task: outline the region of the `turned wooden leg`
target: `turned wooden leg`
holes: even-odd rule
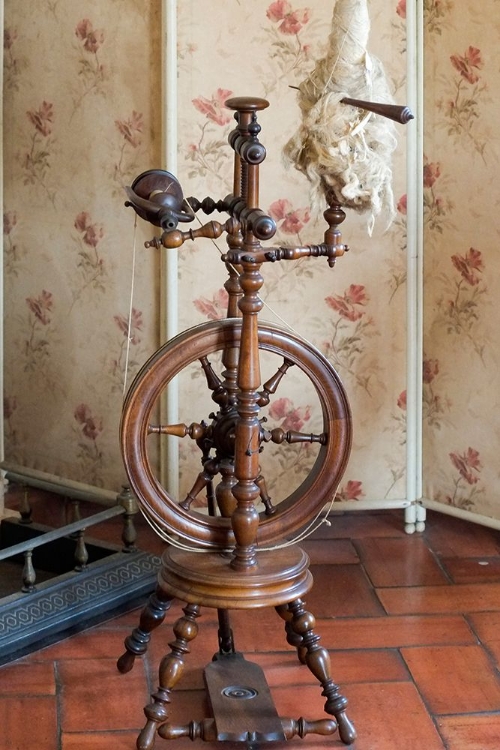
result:
[[[117,660],[117,668],[122,673],[127,673],[132,669],[136,657],[144,654],[147,650],[151,636],[151,632],[159,626],[163,621],[171,605],[173,598],[165,593],[158,585],[156,590],[151,596],[146,606],[141,613],[139,625],[125,640],[126,652]]]
[[[340,694],[338,685],[333,682],[330,675],[330,658],[327,650],[319,645],[320,637],[314,633],[315,619],[311,613],[305,610],[304,605],[301,599],[297,599],[288,606],[292,616],[290,622],[291,630],[297,635],[301,636],[303,646],[306,650],[305,657],[305,662],[312,673],[319,681],[323,688],[322,695],[326,697],[325,712],[334,716],[338,724],[340,738],[344,744],[352,744],[356,738],[356,733],[354,727],[346,715],[347,699]]]
[[[200,614],[200,605],[188,604],[183,610],[184,616],[178,619],[174,625],[173,630],[176,640],[169,644],[172,651],[161,660],[159,671],[159,686],[157,690],[152,696],[152,702],[144,708],[147,721],[137,740],[137,750],[151,750],[154,746],[156,730],[168,720],[168,707],[171,691],[181,677],[184,670],[184,656],[189,653],[188,643],[194,639],[198,632],[198,626],[195,620]]]
[[[284,605],[281,605],[275,608],[277,613],[285,622],[285,630],[287,642],[293,647],[296,648],[299,660],[302,664],[306,664],[306,659],[307,649],[304,645],[302,636],[293,631],[292,622],[293,614],[288,604]]]

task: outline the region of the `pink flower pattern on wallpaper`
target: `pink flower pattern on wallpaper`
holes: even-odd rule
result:
[[[220,126],[224,126],[228,124],[232,121],[232,112],[225,107],[225,101],[230,98],[232,91],[220,88],[209,99],[203,96],[193,99],[192,103],[196,109],[204,115],[209,120]]]
[[[54,207],[55,205],[55,190],[48,187],[46,180],[51,166],[50,162],[51,150],[53,143],[52,135],[54,122],[54,111],[53,104],[44,100],[37,109],[28,110],[26,114],[32,128],[28,146],[20,156],[20,160],[23,171],[24,185],[37,185],[41,187]]]
[[[465,510],[470,510],[475,506],[477,495],[484,493],[484,488],[480,487],[480,474],[483,467],[480,459],[480,455],[478,451],[471,447],[462,453],[452,452],[449,455],[452,465],[458,474],[453,480],[453,494],[447,494],[443,500],[449,504]]]
[[[396,216],[393,223],[393,227],[394,231],[400,239],[399,246],[401,252],[388,259],[387,268],[389,275],[388,285],[391,291],[388,302],[391,304],[396,294],[400,288],[404,288],[407,278],[407,248],[408,244],[407,231],[407,194],[402,194],[396,204]]]
[[[351,284],[343,295],[331,295],[324,299],[328,307],[334,311],[338,316],[332,320],[332,332],[329,340],[325,341],[323,347],[326,356],[331,360],[335,367],[347,373],[371,396],[370,385],[375,373],[375,367],[361,367],[360,363],[365,351],[368,339],[377,334],[373,319],[366,315],[366,308],[369,298],[364,285]]]
[[[405,286],[407,278],[407,264],[406,260],[407,242],[407,195],[403,194],[396,203],[396,217],[394,221],[394,227],[399,229],[401,240],[401,248],[402,254],[390,259],[388,263],[388,270],[390,275],[389,284],[391,291],[391,295],[389,299],[389,304],[391,303],[399,289]]]
[[[189,144],[186,153],[186,160],[192,163],[187,175],[192,178],[199,176],[205,178],[209,175],[226,184],[226,169],[231,161],[227,146],[227,132],[229,123],[233,122],[232,111],[224,107],[225,101],[231,97],[233,92],[219,87],[210,98],[201,95],[191,101],[197,111],[204,115],[205,119],[200,128],[198,140]]]
[[[14,43],[18,37],[17,30],[15,29],[10,29],[6,27],[4,29],[4,51],[9,51],[13,48]]]
[[[116,120],[115,124],[118,130],[123,137],[125,143],[127,143],[134,148],[136,148],[141,145],[144,126],[143,119],[143,115],[134,110],[128,119],[120,120]]]
[[[407,411],[407,390],[402,390],[396,400],[396,409],[392,414],[392,419],[393,423],[389,429],[395,434],[399,432],[401,436],[399,443],[403,447],[406,443],[406,433]]]
[[[266,14],[268,19],[278,24],[278,31],[287,35],[297,35],[303,27],[309,20],[310,16],[310,12],[308,8],[293,10],[291,4],[286,0],[277,0],[268,7]]]
[[[450,15],[453,10],[453,4],[454,0],[424,0],[424,21],[426,33],[430,35],[435,34],[441,36],[444,28],[450,24]]]
[[[424,221],[425,225],[428,230],[442,234],[445,228],[449,226],[449,218],[453,209],[453,204],[443,196],[440,190],[440,186],[442,175],[442,170],[440,162],[432,162],[424,155],[423,180],[423,199]]]
[[[103,419],[94,416],[90,407],[85,403],[80,403],[74,410],[74,419],[76,423],[76,427],[79,437],[78,444],[77,459],[80,471],[82,477],[86,477],[86,481],[97,486],[102,486],[102,481],[100,475],[102,468],[103,454],[98,445],[97,441],[103,430]]]
[[[444,398],[436,393],[436,385],[435,381],[440,372],[440,368],[438,359],[424,359],[423,366],[423,392],[422,415],[423,420],[430,426],[440,429],[442,424],[445,413],[448,412],[452,405],[450,399],[446,397]]]
[[[300,233],[306,228],[311,218],[310,208],[301,208],[295,209],[289,199],[278,199],[269,206],[268,213],[276,222],[278,231],[286,235],[294,235],[296,243],[300,245],[304,244]],[[293,262],[289,261],[283,264],[276,264],[272,274],[267,273],[265,283],[265,294],[268,299],[272,299],[276,292],[284,288],[291,289],[297,278],[302,277],[312,278],[314,269],[313,264],[307,262],[307,258]]]
[[[354,480],[349,480],[344,487],[340,488],[337,492],[335,499],[335,501],[353,501],[360,500],[365,494],[363,490],[363,485],[362,481]]]
[[[450,59],[453,66],[465,80],[472,84],[479,82],[479,76],[476,71],[481,69],[483,66],[480,50],[477,48],[470,46],[464,55],[452,55]]]
[[[140,335],[143,329],[143,324],[142,313],[134,308],[132,309],[131,319],[122,315],[115,315],[114,320],[119,329],[124,334],[125,338],[129,337],[129,328],[130,330],[130,342],[134,345],[138,344],[141,340]]]
[[[455,255],[451,256],[452,263],[459,272],[464,280],[471,286],[475,286],[479,284],[481,279],[479,275],[484,269],[484,265],[481,252],[471,247],[465,256]]]
[[[51,322],[54,302],[52,293],[46,290],[44,290],[37,296],[28,297],[25,301],[29,311],[29,332],[24,344],[24,351],[26,359],[25,367],[25,371],[36,372],[38,368],[42,368],[50,357],[50,336],[47,329]]]
[[[18,276],[23,253],[15,238],[17,224],[18,220],[16,211],[6,211],[3,216],[4,250],[4,270],[6,275]]]
[[[75,4],[69,15],[64,0],[49,0],[29,5],[29,14],[15,1],[10,7],[4,37],[5,86],[4,95],[10,137],[4,156],[6,168],[6,197],[4,221],[7,299],[10,314],[5,338],[10,357],[5,389],[10,398],[10,431],[5,454],[18,463],[87,483],[119,489],[124,472],[115,438],[121,402],[121,390],[111,393],[110,361],[126,339],[113,320],[117,299],[127,298],[130,279],[123,262],[123,247],[130,247],[131,234],[120,214],[125,197],[114,198],[111,184],[120,149],[125,143],[124,174],[129,167],[131,177],[154,163],[161,133],[150,128],[145,116],[142,125],[133,113],[154,111],[160,71],[155,59],[158,19],[154,4],[130,2],[125,10],[120,2]],[[156,295],[151,288],[157,262],[148,255],[141,259],[141,273],[138,279],[136,308],[142,308],[141,298],[155,310]],[[139,366],[155,343],[156,331],[154,321],[142,337],[141,345],[131,345]],[[111,27],[114,33],[113,66],[119,71],[126,70],[137,44],[144,53],[134,58],[132,75],[110,77]],[[88,464],[84,467],[75,460],[78,442],[88,448]],[[70,311],[73,291],[78,293],[88,284],[79,305]],[[118,34],[112,24],[118,12],[124,21]],[[84,347],[90,331],[95,357]],[[114,124],[115,119],[124,122],[123,134]],[[20,446],[13,445],[14,426]],[[89,412],[76,409],[84,401]],[[141,337],[135,324],[132,338]],[[100,294],[100,284],[106,285],[106,294]],[[133,154],[134,165],[126,160]]]
[[[84,19],[79,22],[75,30],[75,33],[77,37],[82,43],[83,48],[85,51],[95,55],[104,41],[105,36],[103,31],[94,29],[92,24],[89,19]]]
[[[450,60],[453,70],[457,75],[446,85],[449,91],[448,98],[439,102],[445,117],[448,134],[457,138],[464,136],[471,142],[474,148],[484,159],[487,140],[478,134],[478,129],[481,118],[480,109],[480,103],[481,97],[486,90],[486,85],[481,83],[479,71],[484,67],[480,49],[471,45],[463,54],[455,54],[450,56]]]
[[[394,7],[394,16],[391,24],[397,35],[398,49],[401,55],[406,54],[407,42],[406,19],[406,0],[396,0]]]
[[[75,410],[74,417],[78,424],[81,425],[81,432],[83,436],[90,440],[95,441],[98,436],[102,433],[103,428],[102,419],[95,419],[92,415],[90,408],[86,404],[82,403]]]
[[[307,0],[289,0],[289,2],[273,2],[269,0],[255,4],[256,19],[254,34],[256,45],[262,46],[262,53],[249,75],[248,82],[260,84],[264,96],[266,90],[280,91],[282,87],[299,82],[312,67],[314,61],[319,55],[331,15],[331,7],[322,6],[319,2],[311,3]],[[426,199],[426,230],[432,225],[433,231],[432,241],[440,242],[441,248],[446,247],[444,260],[446,275],[451,280],[463,283],[461,294],[470,293],[484,287],[490,274],[494,273],[493,260],[489,260],[484,246],[483,263],[488,266],[481,271],[474,267],[474,259],[468,259],[469,244],[483,250],[478,240],[469,239],[463,246],[453,241],[453,237],[446,236],[446,243],[441,242],[440,233],[443,227],[449,227],[453,217],[448,200],[451,195],[455,200],[459,190],[452,184],[453,192],[448,189],[454,176],[453,171],[449,172],[450,166],[449,156],[438,145],[429,156],[429,168],[424,171],[424,195]],[[454,36],[445,40],[440,52],[437,48],[431,59],[437,66],[438,73],[447,72],[449,80],[462,80],[462,90],[472,92],[475,86],[480,86],[488,72],[493,82],[492,71],[485,70],[492,58],[490,51],[482,37],[467,38],[467,29],[457,27],[459,10],[456,1],[442,0],[424,0],[426,23],[426,32],[432,31],[433,38],[429,42],[436,48],[439,41],[441,32],[447,29],[447,25],[453,30]],[[336,310],[324,303],[321,312],[322,321],[318,329],[321,341],[326,326],[333,322],[339,326],[336,343],[345,338],[345,347],[351,346],[355,360],[355,366],[359,372],[367,371],[372,361],[377,363],[377,355],[370,356],[376,340],[372,337],[379,334],[377,327],[372,321],[365,331],[358,331],[357,326],[369,322],[371,312],[369,299],[362,304],[356,302],[356,294],[349,294],[349,284],[361,286],[360,281],[366,284],[365,293],[373,299],[382,295],[386,300],[390,293],[385,283],[376,289],[371,286],[374,275],[370,269],[363,269],[363,277],[356,278],[346,271],[341,278],[346,282],[338,281],[329,289],[323,279],[318,279],[317,291],[321,299],[329,295],[335,298],[341,298]],[[212,113],[208,107],[205,112],[189,104],[180,115],[187,122],[192,121],[196,126],[181,131],[180,153],[184,153],[188,165],[193,167],[193,173],[204,179],[197,183],[195,189],[201,193],[204,189],[205,177],[213,177],[213,181],[223,179],[227,185],[231,183],[226,179],[230,172],[230,157],[227,159],[227,133],[232,123],[222,124],[217,123],[218,111],[215,105]],[[123,104],[118,104],[119,108],[110,114],[111,128],[115,119],[124,125],[121,129],[116,124],[115,135],[115,155],[110,154],[109,141],[113,136],[108,132],[108,146],[99,142],[99,151],[90,157],[95,162],[96,155],[102,159],[102,165],[107,167],[106,174],[113,176],[113,166],[121,161],[117,149],[125,147],[122,173],[117,175],[117,183],[129,182],[128,176],[135,176],[130,165],[133,162],[141,168],[141,158],[151,159],[155,152],[154,143],[147,158],[147,151],[149,147],[150,131],[149,123],[143,122],[142,131],[133,115],[134,107],[136,112],[142,109],[145,113],[143,97],[138,80],[143,81],[145,76],[138,76],[128,91],[116,90],[117,102],[130,102]],[[78,76],[79,60],[85,60],[89,65],[89,70],[97,63],[106,63],[110,50],[109,46],[110,38],[107,32],[107,21],[100,20],[109,16],[99,14],[99,18],[89,16],[89,26],[76,24],[79,19],[92,11],[84,8],[82,15],[75,18],[75,24],[70,27],[67,42],[72,42],[76,51],[71,58],[71,48],[67,57],[67,70],[61,72],[60,96],[71,104],[73,96],[80,96],[85,90],[85,81],[91,82],[92,77]],[[88,225],[98,227],[97,220],[103,221],[107,213],[95,213],[95,209],[88,208],[92,203],[70,207],[63,217],[66,229],[61,241],[76,259],[80,249],[85,250],[91,258],[94,250],[103,259],[105,268],[108,262],[108,254],[103,254],[104,248],[114,253],[109,243],[111,232],[106,220],[105,225],[106,231],[104,236],[99,236],[98,230],[94,235],[86,230]],[[207,99],[209,103],[219,87],[223,88],[227,83],[223,76],[218,81],[203,69],[203,57],[194,53],[198,41],[200,41],[199,48],[202,49],[203,35],[198,24],[189,19],[198,35],[194,34],[191,40],[189,32],[190,28],[187,22],[187,12],[181,3],[180,13],[184,15],[184,26],[181,30],[189,44],[184,43],[182,47],[189,55],[182,64],[181,71],[182,83],[186,85],[191,80],[194,87],[192,97]],[[40,91],[40,98],[25,105],[24,109],[38,110],[40,103],[44,97],[48,101],[53,102],[53,111],[52,134],[45,136],[37,130],[32,121],[27,119],[23,112],[17,112],[19,122],[22,126],[23,118],[25,128],[30,128],[30,134],[35,130],[38,134],[39,147],[43,146],[45,141],[49,141],[48,158],[48,168],[45,174],[46,183],[49,188],[54,174],[58,175],[61,166],[64,170],[64,149],[58,146],[63,137],[63,131],[69,123],[60,121],[59,100],[51,99],[52,94],[48,91]],[[378,40],[395,39],[393,22],[403,21],[406,10],[404,0],[396,0],[387,7],[378,0],[373,7],[374,11],[372,32]],[[126,344],[126,334],[122,331],[128,315],[118,315],[113,317],[114,310],[109,306],[113,304],[110,294],[110,300],[103,308],[103,332],[111,345],[106,348],[111,357],[116,355],[116,360],[120,359],[118,344]],[[431,390],[443,400],[446,392],[454,395],[453,388],[459,389],[453,382],[447,381],[448,387],[446,391],[443,390],[441,378],[450,378],[445,368],[449,365],[443,351],[442,360],[440,350],[437,370],[430,365],[424,372],[424,398],[427,391],[431,403],[436,407],[431,394]],[[15,63],[12,70],[26,73],[23,78],[17,78],[25,94],[33,88],[33,75],[20,70],[20,49],[27,49],[26,39],[21,46],[13,24],[5,37],[6,59],[11,55]],[[26,209],[21,210],[22,205],[16,193],[16,201],[10,201],[7,207],[16,209],[18,214],[18,224],[12,226],[10,234],[6,235],[6,247],[10,241],[19,248],[24,230],[28,225]],[[104,77],[102,83],[84,98],[86,117],[81,119],[89,123],[94,115],[99,115],[101,98],[95,95],[98,88],[103,94],[108,92],[105,87],[107,79],[103,68]],[[101,191],[105,194],[110,192],[104,180],[95,179],[99,170],[91,169],[88,177],[82,173],[82,190]],[[207,310],[200,313],[208,318],[217,307],[216,300],[212,298],[212,293],[221,283],[219,278],[205,290],[197,289],[195,295],[206,294]],[[362,486],[370,497],[375,492],[380,492],[376,482],[367,481],[371,466],[369,450],[361,453],[362,460],[366,458],[367,473],[355,478],[360,480],[365,479]],[[477,75],[479,79],[476,83],[471,83],[452,62],[449,56],[453,53],[458,58],[469,57],[468,63],[473,76]],[[393,58],[394,43],[386,54],[394,79],[400,81],[404,80],[404,60],[402,57],[400,70],[398,61]],[[399,407],[394,405],[398,398],[397,392],[390,395],[382,396],[381,404],[385,410],[380,415],[389,422],[392,408],[401,410],[402,400]],[[370,256],[374,263],[386,263],[390,255],[383,240],[378,247],[376,237],[374,243],[377,253]],[[111,464],[119,463],[110,449],[105,462],[106,466],[101,471],[107,482],[112,482],[119,472],[105,468]],[[275,184],[280,184],[280,171],[268,161],[266,165],[264,180],[266,184],[275,179]],[[403,324],[402,322],[390,332],[379,331],[382,335],[379,348],[383,350],[387,338],[393,333],[404,338]],[[24,299],[29,293],[36,299],[42,286],[42,282],[39,286],[28,287],[29,291],[20,296],[19,304],[26,314],[27,309]],[[98,422],[100,417],[106,425],[111,418],[111,404],[101,415],[90,406],[91,416]],[[473,58],[467,55],[470,46],[480,49],[483,67],[474,67]],[[39,334],[46,334],[52,323],[44,324],[29,310],[30,320],[35,321]],[[289,118],[294,116],[294,108],[287,104],[276,116],[289,122]],[[456,451],[457,455],[463,455],[463,447],[459,442],[445,446],[445,462],[450,451]],[[237,43],[226,35],[224,47],[231,55],[238,52]],[[145,324],[141,330],[140,326],[133,330],[132,338],[136,342],[141,339],[146,339],[147,333]],[[87,221],[79,229],[75,223],[78,211],[84,212],[86,208],[89,215]],[[352,400],[357,404],[356,386],[352,386],[350,379],[346,379],[346,386]],[[483,309],[478,307],[476,311],[479,315],[478,328],[473,331],[481,336],[481,326],[485,320]],[[402,195],[398,205],[399,216],[403,219],[406,215],[406,204]],[[145,56],[151,60],[151,45],[146,33],[144,40]],[[36,61],[35,48],[30,54],[30,71],[36,71]],[[454,90],[448,81],[447,88],[439,89],[441,97],[447,91],[453,95]],[[235,16],[239,13],[243,19],[242,3],[235,3]],[[136,43],[137,29],[129,31],[132,45]],[[137,349],[141,344],[132,344],[136,361],[141,358]],[[58,288],[49,287],[55,299],[59,303]],[[440,286],[437,293],[428,298],[430,306],[442,290]],[[214,194],[216,198],[219,197],[218,191],[212,189],[210,184],[206,194]],[[471,8],[464,11],[464,20],[467,21],[472,13]],[[298,198],[294,198],[294,206],[302,206],[306,204]],[[469,489],[478,485],[470,485],[461,477],[462,486]],[[266,145],[274,147],[273,138],[266,136]],[[120,52],[118,48],[114,64],[120,66]],[[82,433],[80,440],[90,445],[91,440]],[[56,198],[58,208],[65,208],[58,194]],[[443,298],[451,300],[455,298],[453,293],[445,293]],[[201,314],[193,309],[189,315],[194,319]],[[359,341],[349,342],[349,335],[355,337],[360,334]],[[399,152],[397,164],[404,165],[404,159]],[[212,32],[215,21],[211,20],[206,28]],[[453,464],[448,463],[449,473],[457,471]],[[339,492],[345,491],[350,494],[349,487],[345,483]],[[104,444],[104,437],[101,433],[95,440]],[[441,280],[436,277],[431,290],[436,289],[435,283],[441,284]],[[429,357],[436,357],[436,350],[429,349]],[[311,231],[310,222],[304,229],[304,235]],[[39,226],[37,211],[33,217],[35,225]],[[352,222],[348,219],[350,227],[356,228],[356,217]],[[330,336],[329,344],[334,336],[334,329],[328,330]],[[392,467],[397,464],[399,457],[393,456]],[[122,245],[123,238],[117,238],[117,248]],[[74,116],[74,124],[80,125],[79,117]],[[45,199],[44,211],[50,206],[49,201]],[[50,340],[54,342],[53,349],[57,349],[55,336]],[[478,103],[483,110],[483,100],[482,95]],[[212,146],[214,155],[206,158]],[[44,190],[37,182],[37,188],[41,194]],[[26,189],[24,194],[30,196],[33,191]],[[55,318],[53,312],[48,312],[49,319]],[[56,136],[55,147],[49,143]],[[485,392],[483,402],[487,401],[489,395]],[[288,194],[286,190],[277,194],[284,196]],[[305,241],[314,241],[312,237],[305,237]],[[273,121],[276,113],[273,106],[274,115],[269,115]],[[480,279],[477,283],[471,285],[470,281]],[[290,305],[286,308],[285,315],[288,316]],[[7,105],[16,104],[11,98]],[[53,356],[60,356],[60,352],[54,351]],[[347,228],[346,222],[346,240],[349,242]],[[67,418],[72,419],[72,408]],[[16,144],[16,151],[20,150],[19,142]],[[352,243],[354,252],[356,252],[356,243]],[[80,404],[78,398],[71,403]],[[294,323],[297,321],[292,317],[289,322]],[[301,404],[300,397],[296,401],[297,405]],[[60,14],[64,4],[60,2]],[[274,264],[273,271],[278,268],[278,264]],[[93,402],[83,395],[83,399],[87,398],[90,405]],[[439,412],[435,413],[436,418],[440,418]],[[119,326],[117,316],[122,319]],[[54,324],[60,325],[59,321],[54,320]],[[296,398],[296,394],[292,394],[291,399]],[[346,262],[353,263],[348,257]],[[185,299],[188,303],[192,296]],[[38,14],[34,4],[34,13]],[[433,163],[439,169],[433,169]],[[64,331],[61,326],[61,332],[64,337]],[[443,96],[445,102],[449,97]],[[469,346],[466,338],[464,344]],[[471,202],[474,209],[474,198]],[[58,303],[57,312],[61,309]],[[389,25],[392,29],[387,33]],[[451,260],[452,256],[456,256],[455,260]],[[398,338],[397,345],[402,342]],[[182,282],[187,286],[186,279]],[[218,163],[215,158],[221,158]],[[375,398],[374,403],[380,403]],[[22,405],[20,401],[19,414]],[[364,402],[363,394],[360,399]],[[452,16],[450,7],[454,11]],[[402,24],[397,28],[404,28]],[[108,381],[104,386],[108,388]],[[449,26],[452,20],[453,27]],[[15,2],[12,7],[16,9]],[[271,129],[273,137],[275,132]],[[248,9],[244,12],[248,15]],[[18,101],[23,97],[17,97]],[[49,18],[52,25],[53,20]],[[22,185],[20,189],[22,196]],[[312,286],[314,292],[316,287]],[[342,354],[344,349],[340,348]],[[82,315],[84,310],[82,305]],[[128,99],[129,94],[132,98]]]
[[[4,396],[3,403],[3,410],[4,416],[8,421],[12,417],[17,408],[17,398],[13,397]]]
[[[217,291],[213,296],[212,300],[202,297],[195,299],[193,303],[195,308],[205,317],[210,320],[216,320],[226,317],[227,313],[228,299],[229,299],[227,291],[222,288]]]
[[[308,73],[312,58],[310,44],[303,41],[301,35],[311,18],[312,12],[308,7],[294,8],[288,0],[277,0],[268,6],[266,13],[266,18],[271,25],[266,26],[264,30],[268,37],[268,43],[270,48],[267,58],[273,69],[273,75],[263,82],[266,97],[283,79],[298,81]]]
[[[133,307],[131,313],[130,318],[121,314],[115,314],[113,317],[114,323],[122,335],[119,342],[118,354],[112,357],[110,368],[110,375],[113,381],[112,388],[113,392],[123,392],[124,383],[126,383],[129,374],[134,372],[143,362],[139,360],[137,349],[141,342],[144,329],[144,324],[143,315],[141,311]]]
[[[38,321],[44,325],[48,325],[50,322],[53,303],[53,294],[45,290],[37,297],[30,297],[25,300],[30,310],[34,317],[34,323]]]
[[[105,34],[103,30],[94,28],[93,24],[88,18],[84,18],[77,25],[75,29],[75,35],[78,41],[78,51],[80,55],[78,62],[78,74],[79,92],[73,96],[73,110],[70,121],[86,97],[90,94],[104,94],[103,84],[107,76],[106,67],[100,62],[98,53],[105,41]]]
[[[86,289],[99,292],[105,292],[105,280],[107,275],[104,261],[98,251],[98,245],[105,235],[103,226],[92,221],[90,214],[83,210],[76,217],[74,221],[74,228],[79,232],[76,240],[78,252],[76,265],[79,270],[79,278],[75,280],[76,284],[72,290],[73,298],[72,306],[79,300]]]
[[[289,444],[285,443],[279,446],[268,444],[265,452],[268,463],[272,470],[265,476],[268,489],[277,501],[281,500],[305,479],[312,467],[313,462],[317,454],[317,446],[309,443]],[[268,410],[268,418],[285,431],[302,431],[305,425],[310,422],[313,411],[312,407],[308,404],[296,406],[293,400],[287,397],[281,397],[272,402]]]
[[[366,305],[368,297],[364,286],[351,284],[349,288],[342,296],[338,295],[333,295],[326,298],[327,304],[343,318],[352,322],[360,320],[366,312],[360,308]]]
[[[14,211],[6,211],[3,216],[3,231],[4,235],[9,236],[17,225],[17,213]]]
[[[451,262],[456,273],[452,276],[443,273],[440,278],[444,287],[443,295],[438,302],[439,312],[438,323],[445,326],[448,334],[455,334],[468,340],[477,354],[483,361],[485,345],[481,338],[473,334],[480,322],[482,300],[487,291],[486,285],[483,279],[484,263],[481,251],[471,247],[464,255],[457,254],[451,255]]]
[[[3,412],[5,432],[5,437],[9,445],[9,454],[12,459],[18,445],[18,435],[14,420],[15,415],[18,405],[16,396],[10,396],[4,395],[3,400]]]
[[[144,131],[144,121],[142,113],[133,110],[129,118],[115,119],[115,126],[121,136],[119,158],[114,167],[114,179],[120,187],[116,194],[122,195],[122,189],[126,184],[130,184],[131,179],[136,176],[136,173],[139,169],[137,161],[137,152],[142,143]]]
[[[4,27],[4,42],[3,46],[4,52],[3,60],[4,70],[4,86],[6,90],[19,91],[19,85],[20,75],[23,69],[27,65],[26,61],[20,59],[16,54],[15,46],[19,36],[16,28]]]
[[[469,447],[467,451],[462,454],[450,453],[450,458],[453,464],[463,479],[470,485],[476,484],[479,480],[478,474],[482,467],[479,457],[479,452]]]
[[[306,208],[294,209],[292,203],[287,199],[279,199],[271,204],[268,210],[269,215],[277,222],[279,230],[285,234],[296,235],[299,242],[301,244],[300,233],[303,229],[310,219],[310,209]]]
[[[288,398],[280,398],[273,402],[269,409],[269,416],[280,423],[279,426],[285,431],[301,431],[304,425],[311,417],[311,406],[303,406],[295,407],[294,403]]]
[[[441,174],[441,168],[439,163],[433,163],[426,161],[423,167],[423,184],[424,188],[432,188],[437,180]]]

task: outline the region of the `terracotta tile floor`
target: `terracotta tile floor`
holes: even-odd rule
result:
[[[317,616],[317,632],[331,653],[332,675],[350,702],[348,712],[358,730],[357,750],[500,750],[500,533],[431,512],[425,533],[409,537],[404,534],[402,512],[345,513],[332,519],[331,528],[324,527],[304,544],[311,559],[315,585],[307,599],[307,608]],[[137,623],[137,609],[0,668],[0,750],[132,750],[143,721],[142,710],[156,684],[157,665],[172,637],[171,625],[182,611],[176,602],[168,614],[165,624],[154,633],[149,652],[126,676],[118,673],[114,663],[122,651],[123,639]],[[320,688],[286,643],[281,622],[273,610],[234,613],[232,621],[237,649],[263,667],[280,715],[317,719],[323,715]],[[184,675],[173,697],[172,718],[181,722],[202,718],[206,711],[202,669],[216,649],[217,629],[214,611],[204,609],[199,621],[200,633],[192,643]],[[339,739],[310,737],[291,741],[304,748],[343,747]],[[180,750],[195,746],[187,738],[172,745]],[[158,547],[158,541],[147,536],[144,546]],[[166,741],[157,738],[156,747],[167,747]],[[284,748],[284,742],[269,747]]]

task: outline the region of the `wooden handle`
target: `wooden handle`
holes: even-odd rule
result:
[[[378,114],[401,124],[406,124],[415,117],[408,106],[392,105],[354,99],[346,97],[341,100],[342,103],[357,107]]]

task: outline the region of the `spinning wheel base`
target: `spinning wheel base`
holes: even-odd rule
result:
[[[305,595],[312,588],[312,576],[308,568],[309,558],[298,546],[258,553],[258,567],[243,574],[230,568],[231,559],[219,553],[197,553],[170,548],[163,554],[161,570],[158,577],[158,585],[167,596],[172,596],[186,602],[221,609],[251,609],[271,606],[276,607],[287,603]]]

